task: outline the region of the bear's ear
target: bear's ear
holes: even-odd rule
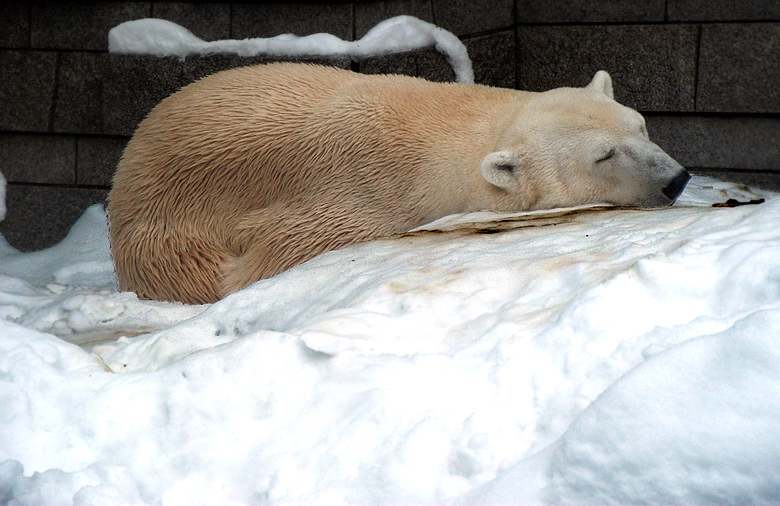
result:
[[[611,99],[614,99],[613,90],[612,80],[610,75],[605,71],[601,70],[596,73],[594,77],[590,83],[587,87],[588,88],[594,89],[602,92],[606,95]]]
[[[486,156],[481,163],[480,170],[486,181],[495,186],[505,190],[509,190],[515,187],[521,169],[522,161],[515,153],[507,150],[490,153]]]

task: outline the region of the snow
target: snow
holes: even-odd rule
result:
[[[780,447],[777,416],[780,411],[780,347],[780,319],[775,308],[754,311],[726,330],[688,341],[660,356],[652,358],[612,386],[575,421],[559,443],[550,465],[551,483],[550,498],[556,503],[630,502],[706,504],[766,504],[780,502],[780,474],[778,470]],[[780,273],[775,269],[772,281],[776,292]]]
[[[124,22],[109,31],[109,52],[115,53],[186,57],[191,55],[234,54],[241,56],[267,55],[274,56],[320,56],[345,55],[357,60],[371,56],[409,51],[433,46],[445,56],[454,70],[457,82],[473,83],[473,70],[466,48],[460,40],[450,32],[414,17],[405,15],[387,19],[376,25],[357,41],[345,41],[331,34],[321,33],[300,37],[289,33],[269,38],[255,38],[239,40],[222,40],[207,42],[197,37],[184,27],[166,20],[151,18]]]
[[[330,252],[206,307],[138,300],[133,294],[117,293],[109,255],[105,215],[100,205],[89,208],[62,243],[42,252],[22,253],[3,243],[0,256],[0,504],[233,504],[280,503],[392,504],[601,503],[780,503],[780,195],[695,176],[675,207],[651,210],[588,207],[506,215],[486,212],[450,217],[411,233]],[[710,204],[730,198],[743,202],[764,198],[763,204],[714,209]]]

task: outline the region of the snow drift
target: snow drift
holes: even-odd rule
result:
[[[780,420],[777,416],[780,383],[780,196],[696,177],[677,206],[658,210],[582,209],[500,215],[485,213],[447,218],[416,232],[330,252],[207,307],[141,301],[114,288],[102,207],[91,207],[61,244],[42,252],[20,253],[5,245],[0,252],[0,502],[15,504],[128,504],[333,502],[338,503],[780,503]],[[764,204],[720,209],[709,205],[732,197],[744,202],[766,197]]]

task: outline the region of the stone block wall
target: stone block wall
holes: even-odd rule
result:
[[[116,163],[135,126],[156,103],[188,82],[217,71],[270,59],[226,56],[167,58],[107,54],[107,33],[111,27],[128,20],[155,17],[173,20],[205,40],[328,32],[348,41],[359,38],[380,20],[407,13],[456,33],[469,49],[478,83],[537,91],[562,86],[584,86],[600,68],[612,73],[617,100],[645,113],[651,137],[688,169],[780,191],[780,3],[776,0],[413,0],[356,0],[328,3],[128,2],[35,2],[7,0],[0,3],[0,170],[8,181],[8,218],[0,224],[0,232],[14,245],[26,250],[39,249],[59,241],[85,207],[106,197]],[[442,55],[429,48],[408,53],[376,57],[354,62],[342,57],[313,60],[366,73],[394,72],[421,76],[442,82],[454,78]]]

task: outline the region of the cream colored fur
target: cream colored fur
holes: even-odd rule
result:
[[[646,139],[642,117],[611,100],[612,80],[599,74],[589,88],[556,90],[540,94],[475,85],[433,83],[410,77],[385,75],[369,76],[329,67],[294,64],[273,64],[240,68],[215,74],[187,86],[161,102],[141,123],[121,158],[109,198],[110,239],[120,290],[135,291],[140,297],[194,303],[212,302],[259,279],[270,277],[327,250],[409,229],[448,214],[484,209],[520,210],[598,202],[646,205],[669,204],[657,195],[679,165],[657,177],[636,176],[650,157],[667,156]],[[615,145],[632,147],[625,139],[640,146],[640,162],[611,163],[606,179],[590,174]]]

